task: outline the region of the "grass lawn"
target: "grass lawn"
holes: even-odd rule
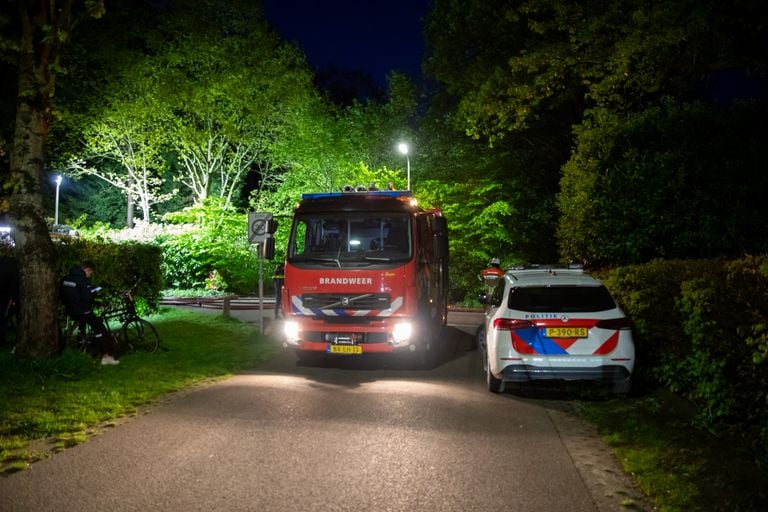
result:
[[[55,450],[84,441],[93,430],[122,416],[134,414],[139,406],[146,404],[163,395],[211,379],[222,378],[242,369],[249,368],[270,357],[278,348],[274,342],[260,336],[254,327],[223,316],[168,309],[148,319],[156,326],[161,338],[161,350],[153,354],[136,353],[124,356],[118,366],[102,366],[89,355],[68,351],[58,358],[31,360],[16,360],[7,350],[0,352],[0,473],[27,468],[30,462],[48,454],[36,447],[34,441],[52,438]]]
[[[640,397],[618,400],[579,402],[579,408],[583,415],[596,426],[603,439],[614,451],[627,473],[631,475],[640,489],[650,496],[652,503],[662,512],[687,512],[702,511],[755,512],[768,510],[768,479],[763,468],[758,467],[750,453],[733,440],[715,436],[696,427],[693,421],[693,411],[688,403],[672,394],[661,391]]]

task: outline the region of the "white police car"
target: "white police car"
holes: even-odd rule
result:
[[[600,281],[588,275],[578,266],[534,266],[508,268],[504,277],[492,291],[490,296],[481,295],[481,301],[487,305],[483,327],[479,334],[489,390],[493,392],[503,392],[506,383],[517,383],[540,380],[590,380],[611,383],[613,392],[624,394],[630,391],[635,358],[635,351],[629,320]]]

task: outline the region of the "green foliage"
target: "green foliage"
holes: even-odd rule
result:
[[[768,175],[763,171],[768,152],[760,141],[768,138],[768,103],[746,103],[725,109],[693,104],[677,104],[671,101],[628,117],[614,116],[604,110],[577,129],[577,149],[565,166],[558,201],[562,215],[558,234],[561,254],[566,259],[598,264],[623,264],[644,262],[656,257],[683,258],[693,254],[701,256],[735,255],[744,251],[765,252],[768,248],[768,205],[762,197],[768,188]]]
[[[141,312],[157,311],[158,302],[163,285],[162,277],[160,271],[162,254],[159,248],[152,245],[133,242],[112,243],[101,240],[94,240],[83,238],[67,238],[54,245],[58,263],[56,274],[60,279],[67,275],[72,267],[84,261],[92,261],[97,268],[91,282],[104,288],[106,297],[116,297],[121,291],[131,288],[134,284],[139,283],[134,294]],[[0,255],[14,258],[16,256],[9,246],[0,245]]]
[[[152,16],[136,16],[135,8],[116,4],[100,25],[88,26],[93,35],[75,48],[77,74],[63,85],[65,92],[60,103],[62,119],[52,157],[57,161],[67,163],[74,171],[91,174],[135,196],[146,221],[155,204],[177,196],[169,184],[182,185],[189,194],[183,200],[201,203],[209,196],[223,197],[226,204],[242,205],[241,193],[248,172],[258,173],[259,187],[267,191],[276,189],[283,171],[285,140],[314,121],[306,119],[317,111],[318,97],[312,85],[312,77],[302,55],[293,47],[280,41],[265,23],[259,5],[234,0],[212,4],[204,0],[191,0],[174,7],[173,12],[157,12]]]
[[[161,273],[161,252],[158,247],[132,242],[110,243],[81,239],[70,239],[65,243],[55,244],[59,262],[58,275],[63,278],[72,266],[88,260],[92,261],[97,268],[91,281],[105,289],[107,295],[116,295],[138,283],[135,294],[140,311],[156,311],[163,284]]]
[[[223,291],[240,294],[253,294],[258,287],[258,259],[254,247],[247,242],[247,214],[231,208],[222,208],[218,200],[210,199],[204,205],[187,208],[179,212],[166,215],[168,221],[186,223],[192,223],[188,230],[179,234],[169,234],[158,237],[157,242],[163,251],[163,275],[168,286],[180,288],[204,288],[208,286],[214,286]]]
[[[465,300],[467,295],[471,296],[481,288],[481,283],[477,277],[480,271],[487,266],[492,257],[500,257],[504,264],[519,263],[519,257],[509,249],[514,246],[508,228],[515,212],[506,198],[507,189],[499,183],[487,181],[474,181],[467,183],[447,183],[430,180],[420,181],[417,197],[420,204],[440,207],[449,224],[450,275],[449,295],[452,301],[461,302]]]
[[[716,283],[700,277],[682,283],[681,295],[677,302],[683,318],[683,328],[690,341],[690,350],[679,361],[671,362],[669,370],[662,375],[663,382],[672,390],[678,392],[684,390],[695,402],[703,405],[700,414],[707,425],[715,423],[718,419],[729,415],[736,404],[733,396],[729,396],[728,388],[737,383],[733,382],[734,375],[728,375],[733,363],[729,364],[728,353],[738,341],[732,338],[718,326],[716,314],[717,303],[716,296],[718,291]]]
[[[578,2],[542,0],[508,3],[501,6],[481,0],[437,0],[425,24],[428,47],[425,69],[460,100],[455,122],[473,136],[499,140],[509,133],[526,131],[570,111],[578,115],[593,108],[607,108],[616,113],[641,110],[664,96],[682,97],[690,95],[691,82],[711,70],[734,66],[765,66],[758,49],[765,13],[757,3],[725,4],[721,2],[689,0],[670,2],[639,1],[630,3],[619,0]]]
[[[260,17],[256,7],[245,9],[240,5],[241,12],[226,20],[221,20],[223,25],[204,28],[197,25],[196,42],[192,49],[187,42],[187,25],[200,20],[200,8],[193,7],[179,19],[176,15],[168,19],[169,31],[176,35],[168,43],[159,59],[169,71],[163,78],[167,85],[166,98],[176,114],[172,129],[174,137],[173,149],[179,155],[180,181],[193,191],[195,202],[200,203],[212,194],[225,199],[225,206],[237,200],[246,174],[257,165],[261,183],[271,186],[281,170],[274,162],[281,140],[306,121],[307,107],[317,100],[311,75],[301,54],[293,47],[281,42]]]
[[[677,367],[668,369],[664,375],[667,385],[681,389],[695,403],[701,406],[698,416],[703,423],[714,430],[732,433],[752,442],[758,454],[764,461],[768,461],[768,363],[759,359],[760,350],[749,335],[768,321],[768,279],[757,270],[768,258],[752,258],[725,263],[717,276],[704,276],[684,283],[679,302],[684,319],[684,329],[691,341],[690,351]]]
[[[338,175],[338,179],[341,184],[347,184],[355,186],[361,185],[368,186],[372,185],[384,190],[388,183],[392,183],[395,189],[399,190],[403,190],[407,188],[407,180],[402,171],[386,169],[386,166],[380,169],[372,170],[364,163],[360,162],[357,167],[353,167],[342,170]]]
[[[697,419],[704,428],[741,439],[752,448],[759,459],[768,463],[768,394],[768,361],[764,358],[765,350],[764,326],[768,323],[768,275],[765,271],[768,255],[729,261],[703,260],[688,261],[678,260],[667,261],[655,260],[647,264],[613,269],[604,278],[605,283],[632,319],[637,355],[637,373],[641,383],[648,385],[655,382],[691,400],[697,407]]]
[[[680,296],[682,283],[703,274],[715,275],[720,265],[718,261],[700,260],[670,260],[666,261],[657,259],[642,265],[632,265],[613,269],[605,274],[597,273],[633,322],[633,333],[636,350],[636,361],[635,382],[640,385],[651,385],[660,378],[658,372],[661,367],[674,364],[687,354],[689,341],[683,330],[683,319],[675,301]]]

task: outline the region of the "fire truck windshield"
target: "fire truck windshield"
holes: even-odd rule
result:
[[[297,215],[294,222],[289,243],[288,260],[293,263],[315,264],[321,266],[332,265],[340,267],[363,266],[407,261],[412,257],[413,248],[409,216],[402,214],[389,214],[356,212],[352,214],[347,213],[331,214],[311,214]]]

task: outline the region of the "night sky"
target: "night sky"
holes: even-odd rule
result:
[[[391,70],[403,72],[414,78],[420,77],[420,65],[423,54],[423,20],[431,0],[263,0],[266,17],[285,40],[296,42],[307,56],[310,65],[315,71],[331,67],[348,71],[363,71],[371,74],[375,81],[383,84],[387,73]]]

